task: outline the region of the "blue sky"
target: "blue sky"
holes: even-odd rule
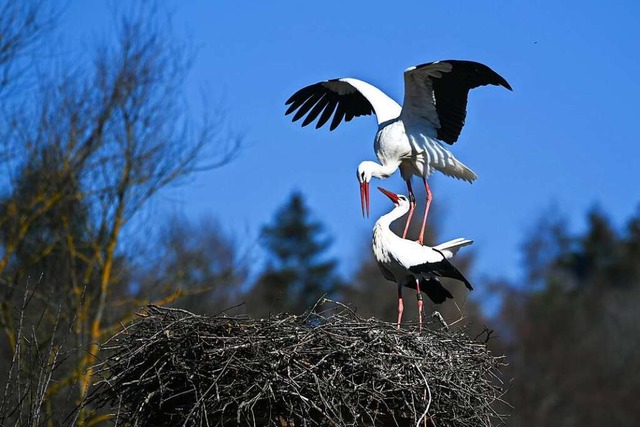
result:
[[[490,276],[520,277],[520,244],[539,216],[552,205],[566,215],[575,231],[582,229],[586,210],[597,204],[619,225],[636,210],[640,197],[637,132],[640,66],[638,17],[640,6],[635,2],[555,1],[504,2],[484,1],[347,2],[343,1],[304,2],[202,1],[167,1],[166,6],[175,12],[174,24],[178,34],[187,35],[199,50],[188,83],[189,95],[196,103],[203,88],[215,104],[223,104],[230,124],[245,135],[245,144],[237,160],[223,168],[204,173],[184,187],[165,194],[162,210],[179,210],[194,218],[212,214],[248,248],[256,248],[259,229],[295,189],[303,192],[316,217],[323,222],[334,239],[333,254],[340,259],[344,273],[349,273],[363,256],[371,256],[368,243],[375,218],[391,207],[384,196],[372,191],[372,219],[362,220],[355,169],[361,160],[375,160],[373,146],[376,124],[374,117],[357,118],[333,131],[302,128],[284,116],[284,101],[299,88],[331,77],[355,77],[371,82],[402,103],[403,86],[402,71],[409,66],[441,59],[469,59],[486,63],[508,80],[515,92],[493,87],[475,89],[470,95],[466,125],[452,152],[480,176],[473,185],[437,175],[432,176],[434,219],[442,225],[442,239],[462,236],[474,239],[477,256],[475,279]],[[111,28],[108,2],[71,0],[62,18],[62,36],[73,43],[101,35]],[[373,182],[392,190],[406,191],[398,174],[384,182]]]

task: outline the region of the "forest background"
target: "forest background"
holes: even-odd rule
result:
[[[301,312],[324,294],[355,307],[359,314],[391,321],[395,316],[395,286],[383,279],[369,251],[371,221],[361,220],[354,174],[356,162],[369,157],[374,125],[366,120],[334,135],[299,129],[282,116],[285,97],[303,85],[341,73],[375,74],[371,63],[345,60],[341,49],[330,66],[316,67],[312,44],[298,54],[283,36],[308,30],[297,42],[308,44],[321,33],[329,2],[306,27],[294,19],[289,26],[268,27],[263,40],[255,33],[206,39],[190,11],[147,2],[125,7],[106,3],[90,13],[74,1],[63,7],[48,1],[4,2],[0,2],[0,164],[3,170],[0,197],[0,422],[7,425],[19,418],[58,424],[67,418],[92,385],[92,365],[100,358],[100,343],[129,321],[144,303],[166,304],[209,315],[234,306],[234,311],[260,317],[281,311]],[[414,63],[461,55],[489,63],[514,85],[513,95],[486,89],[470,98],[468,123],[456,150],[479,166],[480,180],[473,186],[436,178],[434,208],[428,233],[430,243],[464,235],[477,243],[454,260],[477,288],[472,294],[449,282],[457,300],[437,308],[450,324],[473,331],[493,328],[492,350],[507,355],[508,425],[637,425],[638,419],[640,315],[633,305],[640,292],[640,216],[636,169],[628,165],[638,153],[624,98],[634,99],[639,87],[631,77],[639,66],[626,55],[612,57],[628,42],[625,9],[608,5],[605,11],[589,6],[571,16],[566,34],[551,35],[520,27],[511,43],[523,43],[519,51],[505,43],[488,53],[477,40],[463,49],[456,38],[435,48],[422,38],[410,56],[396,48],[381,69],[401,86],[400,70]],[[242,21],[225,6],[215,18],[221,29],[225,17],[262,29],[257,4]],[[587,21],[601,11],[599,37],[580,41]],[[350,33],[340,14],[341,37],[333,33],[315,47],[323,50]],[[88,406],[81,418],[87,426],[106,420]],[[529,15],[560,31],[560,20],[557,16]],[[391,207],[383,197],[373,199],[374,218]],[[448,10],[473,27],[472,11]],[[376,31],[393,32],[402,27],[385,21]],[[349,49],[359,49],[371,40],[353,38]],[[400,179],[383,184],[401,192]],[[529,11],[509,10],[517,20]],[[281,44],[267,45],[272,37],[282,37]],[[408,304],[407,318],[415,318],[415,309]],[[482,37],[500,39],[497,29]],[[239,56],[249,39],[256,44]],[[279,16],[280,6],[274,6],[269,16]],[[577,52],[598,60],[576,59]],[[295,60],[283,61],[283,49]],[[239,80],[224,79],[234,72]]]

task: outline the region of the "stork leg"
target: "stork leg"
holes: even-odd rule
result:
[[[398,310],[397,327],[399,330],[401,324],[402,316],[404,310],[403,306],[402,291],[402,285],[398,283],[398,292],[397,290],[398,296]]]
[[[406,180],[410,202],[410,206],[406,223],[402,237],[403,239],[406,238],[410,224],[416,204],[415,200],[415,196],[412,189],[411,182],[410,178]]]
[[[417,301],[417,302],[419,321],[419,330],[421,331],[422,327],[423,317],[422,312],[423,314],[423,297],[421,293],[419,279],[416,278]]]
[[[430,206],[432,199],[432,194],[428,183],[425,177],[423,177],[423,181],[425,186],[426,194],[427,195],[425,211],[424,215],[421,229],[418,241],[419,244],[424,244],[424,236],[426,225],[427,218]]]

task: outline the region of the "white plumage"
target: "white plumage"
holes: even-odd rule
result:
[[[424,64],[408,68],[404,73],[405,90],[403,107],[377,88],[361,80],[353,78],[342,78],[320,82],[301,89],[291,96],[286,103],[289,107],[285,114],[294,113],[293,122],[305,117],[301,126],[306,126],[318,118],[316,128],[321,127],[331,119],[330,130],[335,129],[343,120],[347,122],[354,117],[375,113],[379,127],[374,142],[374,151],[380,163],[366,161],[359,164],[357,174],[360,185],[362,209],[363,215],[369,214],[369,183],[372,177],[386,179],[398,169],[407,184],[411,205],[403,236],[405,238],[415,204],[411,182],[411,176],[416,175],[422,178],[427,192],[427,201],[423,223],[418,242],[423,242],[424,230],[431,199],[431,192],[426,179],[435,169],[446,175],[470,182],[476,179],[476,174],[457,159],[440,141],[451,144],[457,141],[465,120],[468,91],[482,85],[499,85],[512,90],[506,80],[485,65],[471,61],[448,60]]]
[[[391,199],[396,206],[392,211],[378,219],[373,230],[373,251],[377,262],[385,278],[398,284],[398,326],[400,325],[403,309],[402,294],[401,292],[403,285],[417,290],[420,326],[422,322],[422,291],[436,304],[441,303],[448,298],[452,298],[451,293],[443,287],[437,278],[448,277],[462,281],[468,289],[472,290],[471,283],[447,260],[454,256],[460,248],[472,244],[471,240],[460,238],[451,240],[433,247],[424,246],[416,242],[399,237],[390,228],[391,223],[404,215],[409,211],[410,203],[406,196],[395,194],[379,187],[379,189]]]

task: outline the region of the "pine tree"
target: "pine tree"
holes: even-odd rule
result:
[[[538,224],[525,245],[525,270],[537,274],[528,274],[523,283],[507,284],[501,317],[497,326],[504,343],[508,346],[507,357],[515,379],[505,399],[517,410],[511,418],[510,425],[522,427],[543,425],[564,427],[571,418],[571,425],[590,426],[612,425],[619,426],[636,426],[640,417],[640,409],[635,403],[640,392],[640,377],[631,373],[640,371],[640,313],[636,308],[640,293],[640,211],[628,221],[625,229],[619,231],[601,211],[593,210],[586,217],[587,229],[580,233],[569,233],[566,220],[547,214],[548,219]],[[579,361],[573,364],[566,361]]]
[[[279,310],[300,312],[309,307],[325,293],[333,293],[343,285],[336,271],[337,261],[333,259],[327,259],[325,255],[331,244],[331,239],[327,237],[322,223],[314,221],[301,193],[294,192],[286,203],[277,211],[272,224],[262,227],[261,242],[267,253],[267,263],[264,271],[253,286],[249,300],[249,309],[253,314],[262,315]]]

